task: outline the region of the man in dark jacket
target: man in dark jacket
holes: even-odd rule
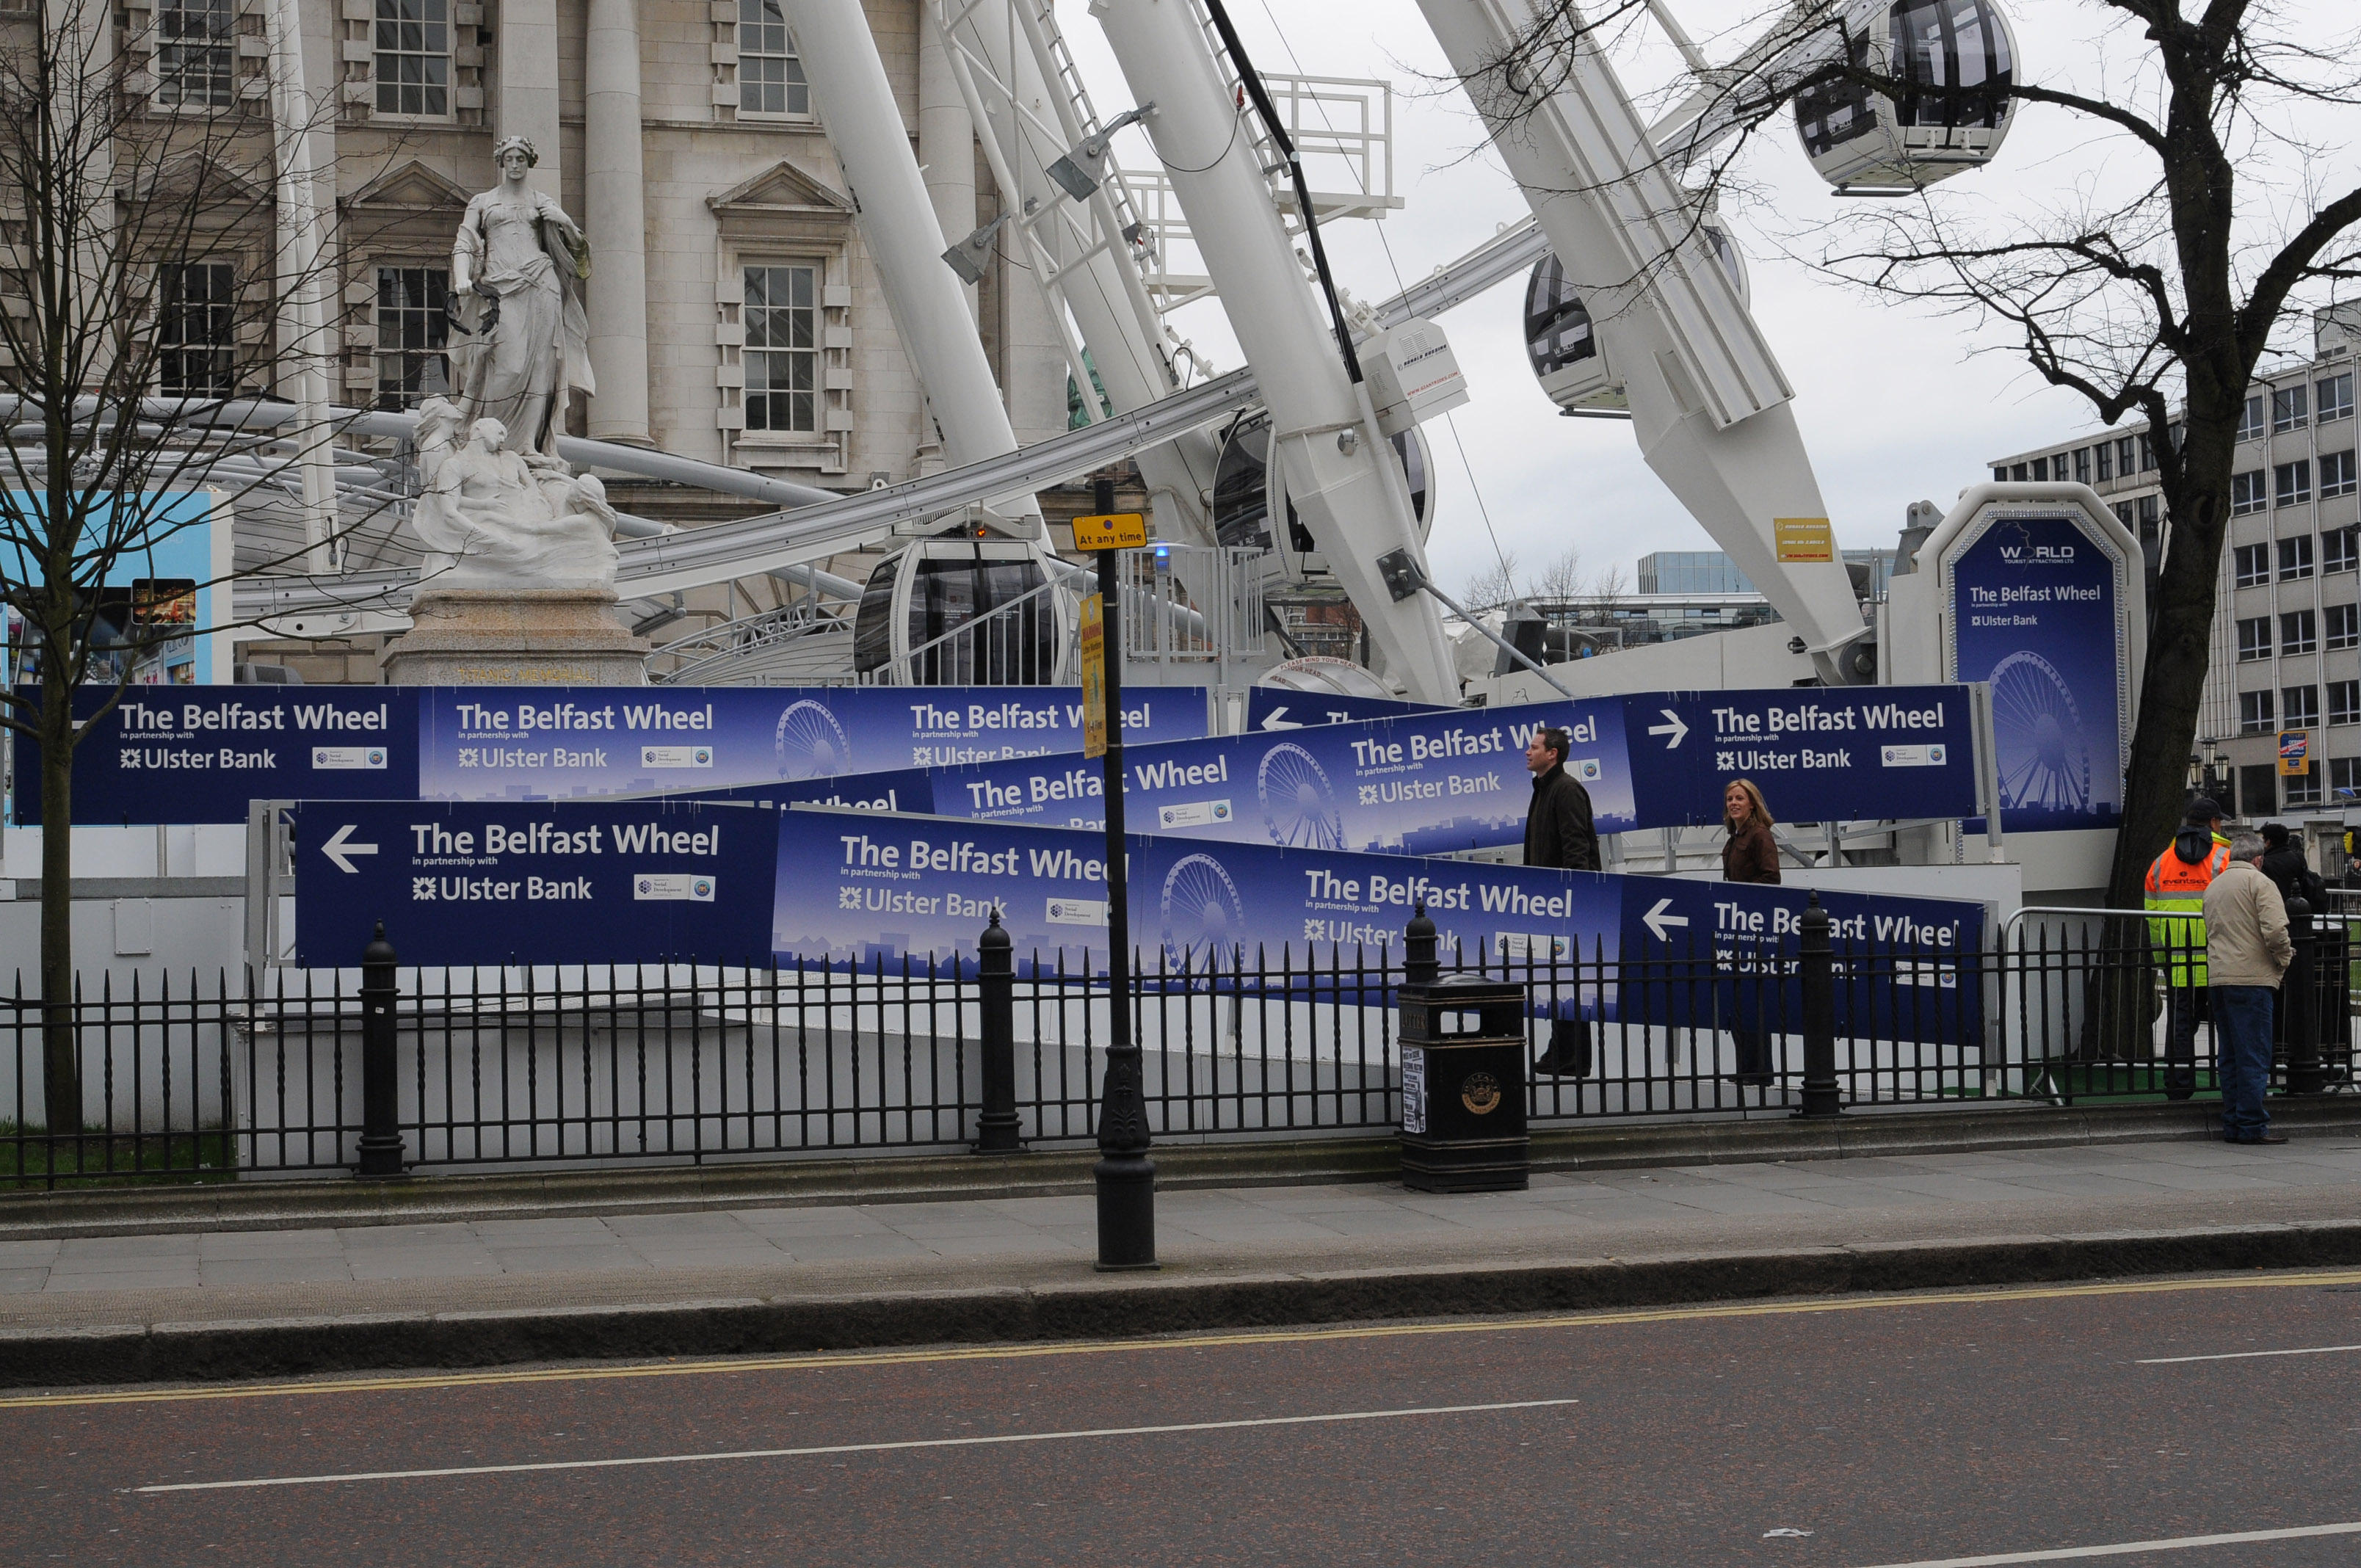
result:
[[[2258,865],[2262,872],[2279,890],[2283,901],[2301,897],[2315,914],[2324,913],[2327,901],[2325,883],[2311,868],[2301,845],[2291,841],[2288,828],[2283,824],[2270,823],[2260,828],[2266,849]]]
[[[1571,740],[1565,729],[1553,727],[1538,731],[1525,753],[1534,781],[1523,848],[1526,865],[1589,871],[1599,870],[1599,853],[1590,798],[1585,787],[1565,770]],[[1550,1045],[1533,1065],[1536,1072],[1554,1076],[1586,1077],[1590,1069],[1590,1042],[1587,1022],[1578,1015],[1553,1018]]]

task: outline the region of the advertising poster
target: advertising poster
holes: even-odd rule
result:
[[[2003,517],[1988,519],[1979,535],[1948,555],[1948,674],[1957,680],[1991,682],[2003,824],[2009,833],[2116,827],[2119,821],[2131,716],[2126,635],[2120,616],[2125,566],[2113,546],[2070,516]]]
[[[1970,693],[1965,686],[1869,686],[1743,690],[1627,696],[1624,723],[1642,827],[1708,826],[1722,821],[1722,793],[1731,778],[1748,777],[1761,788],[1775,817],[1783,821],[1847,821],[1972,816],[1979,810]]]
[[[1249,689],[1246,723],[1247,731],[1268,732],[1322,725],[1352,722],[1424,712],[1448,711],[1434,705],[1336,694],[1309,693],[1274,687],[1256,686]]]
[[[879,771],[922,768],[1082,751],[1082,704],[1079,687],[423,687],[420,714],[420,794],[441,799],[561,799],[696,791],[738,785],[798,782]],[[1206,701],[1202,687],[1157,687],[1126,694],[1126,740],[1148,743],[1196,738],[1206,734]]]
[[[129,503],[133,514],[119,519],[104,500],[86,513],[82,565],[75,578],[95,598],[91,656],[84,679],[94,687],[227,684],[233,654],[228,641],[206,635],[229,620],[232,564],[229,510],[210,489],[139,492]],[[40,676],[34,649],[17,646],[0,675],[16,685],[37,685]],[[0,543],[8,556],[0,575],[18,583],[38,582],[41,574],[17,544]],[[27,521],[47,516],[45,497],[11,490],[5,505]],[[109,547],[116,549],[102,581],[92,590],[87,580]]]
[[[240,823],[252,799],[413,799],[418,792],[417,692],[410,687],[213,686],[128,687],[115,707],[85,733],[74,751],[73,817],[84,825]],[[14,803],[18,826],[38,825],[41,802],[38,787],[17,789]],[[16,753],[20,779],[38,781],[38,744],[20,736]],[[95,712],[109,694],[87,688],[75,696],[78,712]]]
[[[1622,730],[1622,698],[1484,709],[1449,709],[1274,734],[1264,732],[1126,751],[1129,819],[1159,835],[1298,849],[1433,855],[1521,841],[1532,792],[1523,751],[1541,727],[1565,726],[1574,744],[1566,765],[1590,792],[1598,831],[1611,834],[1633,828],[1633,796]],[[940,774],[935,783],[935,809],[946,815],[1072,828],[1103,827],[1101,771],[1078,757],[975,765]]]
[[[297,963],[307,966],[355,966],[378,921],[404,965],[631,963],[695,959],[715,963],[763,963],[774,901],[773,873],[779,813],[747,805],[665,802],[506,804],[312,801],[294,812]]]
[[[1564,1002],[1596,1018],[1663,1026],[1801,1028],[1795,948],[1809,894],[1797,889],[1133,836],[1129,841],[1130,925],[1143,983],[1179,984],[1244,950],[1247,968],[1292,960],[1296,985],[1316,985],[1319,966],[1400,947],[1402,930],[1422,901],[1438,930],[1441,952],[1543,965],[1581,958],[1605,981]],[[787,810],[778,815],[777,905],[772,939],[776,960],[866,968],[938,957],[972,971],[977,939],[995,908],[1012,938],[1018,972],[1104,973],[1107,934],[1103,836],[1077,830]],[[1822,893],[1838,951],[1908,949],[1909,959],[1839,959],[1839,1028],[1873,1025],[1882,1038],[1957,1043],[1978,1038],[1979,992],[1945,957],[1982,947],[1982,906],[1953,901]]]

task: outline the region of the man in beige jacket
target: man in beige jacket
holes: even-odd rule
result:
[[[2203,898],[2211,1018],[2217,1051],[2217,1074],[2223,1096],[2223,1135],[2228,1143],[2251,1145],[2285,1144],[2286,1136],[2270,1132],[2264,1102],[2272,1060],[2274,995],[2293,953],[2284,905],[2277,888],[2256,864],[2267,847],[2257,834],[2241,831],[2230,843],[2228,866],[2207,886]]]

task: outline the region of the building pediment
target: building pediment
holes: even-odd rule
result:
[[[267,179],[204,151],[191,151],[169,158],[138,170],[122,193],[127,200],[150,203],[161,201],[186,204],[199,214],[245,209],[269,200]]]
[[[856,212],[851,198],[783,160],[732,187],[707,198],[708,205],[722,219],[780,216],[850,222]]]
[[[344,205],[352,210],[396,214],[464,212],[473,195],[450,177],[413,158],[389,169],[344,199]]]

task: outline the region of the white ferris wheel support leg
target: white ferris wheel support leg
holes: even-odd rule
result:
[[[306,86],[295,0],[273,0],[267,18],[274,128],[279,258],[288,282],[281,291],[287,346],[294,362],[295,400],[300,411],[296,437],[306,550],[305,571],[317,576],[331,571],[330,544],[338,524],[329,411],[331,397],[324,287],[324,247],[311,146],[317,110]]]
[[[1455,705],[1459,684],[1439,616],[1425,595],[1393,599],[1377,562],[1400,550],[1429,576],[1402,485],[1380,467],[1395,456],[1369,422],[1283,226],[1270,184],[1257,167],[1252,112],[1233,104],[1193,6],[1183,0],[1095,0],[1093,6],[1136,101],[1157,104],[1145,122],[1223,305],[1258,381],[1272,420],[1271,462],[1284,468],[1287,495],[1384,656],[1386,671],[1416,700]]]
[[[1649,466],[1803,638],[1824,678],[1839,684],[1857,678],[1840,654],[1867,630],[1841,557],[1819,563],[1779,560],[1775,523],[1778,519],[1828,519],[1827,508],[1789,407],[1793,392],[1731,278],[1713,258],[1668,162],[1660,156],[1609,62],[1594,48],[1573,52],[1557,92],[1540,101],[1517,96],[1497,64],[1541,15],[1529,0],[1419,0],[1422,10],[1589,313],[1607,359],[1625,384],[1635,433]]]
[[[960,280],[940,258],[948,244],[967,236],[943,235],[860,0],[785,0],[785,8],[818,110],[855,196],[861,229],[882,281],[897,333],[920,379],[949,463],[957,468],[1016,451],[1016,438]],[[1037,499],[1028,495],[1016,501],[1015,522],[1037,542],[1047,537]]]

